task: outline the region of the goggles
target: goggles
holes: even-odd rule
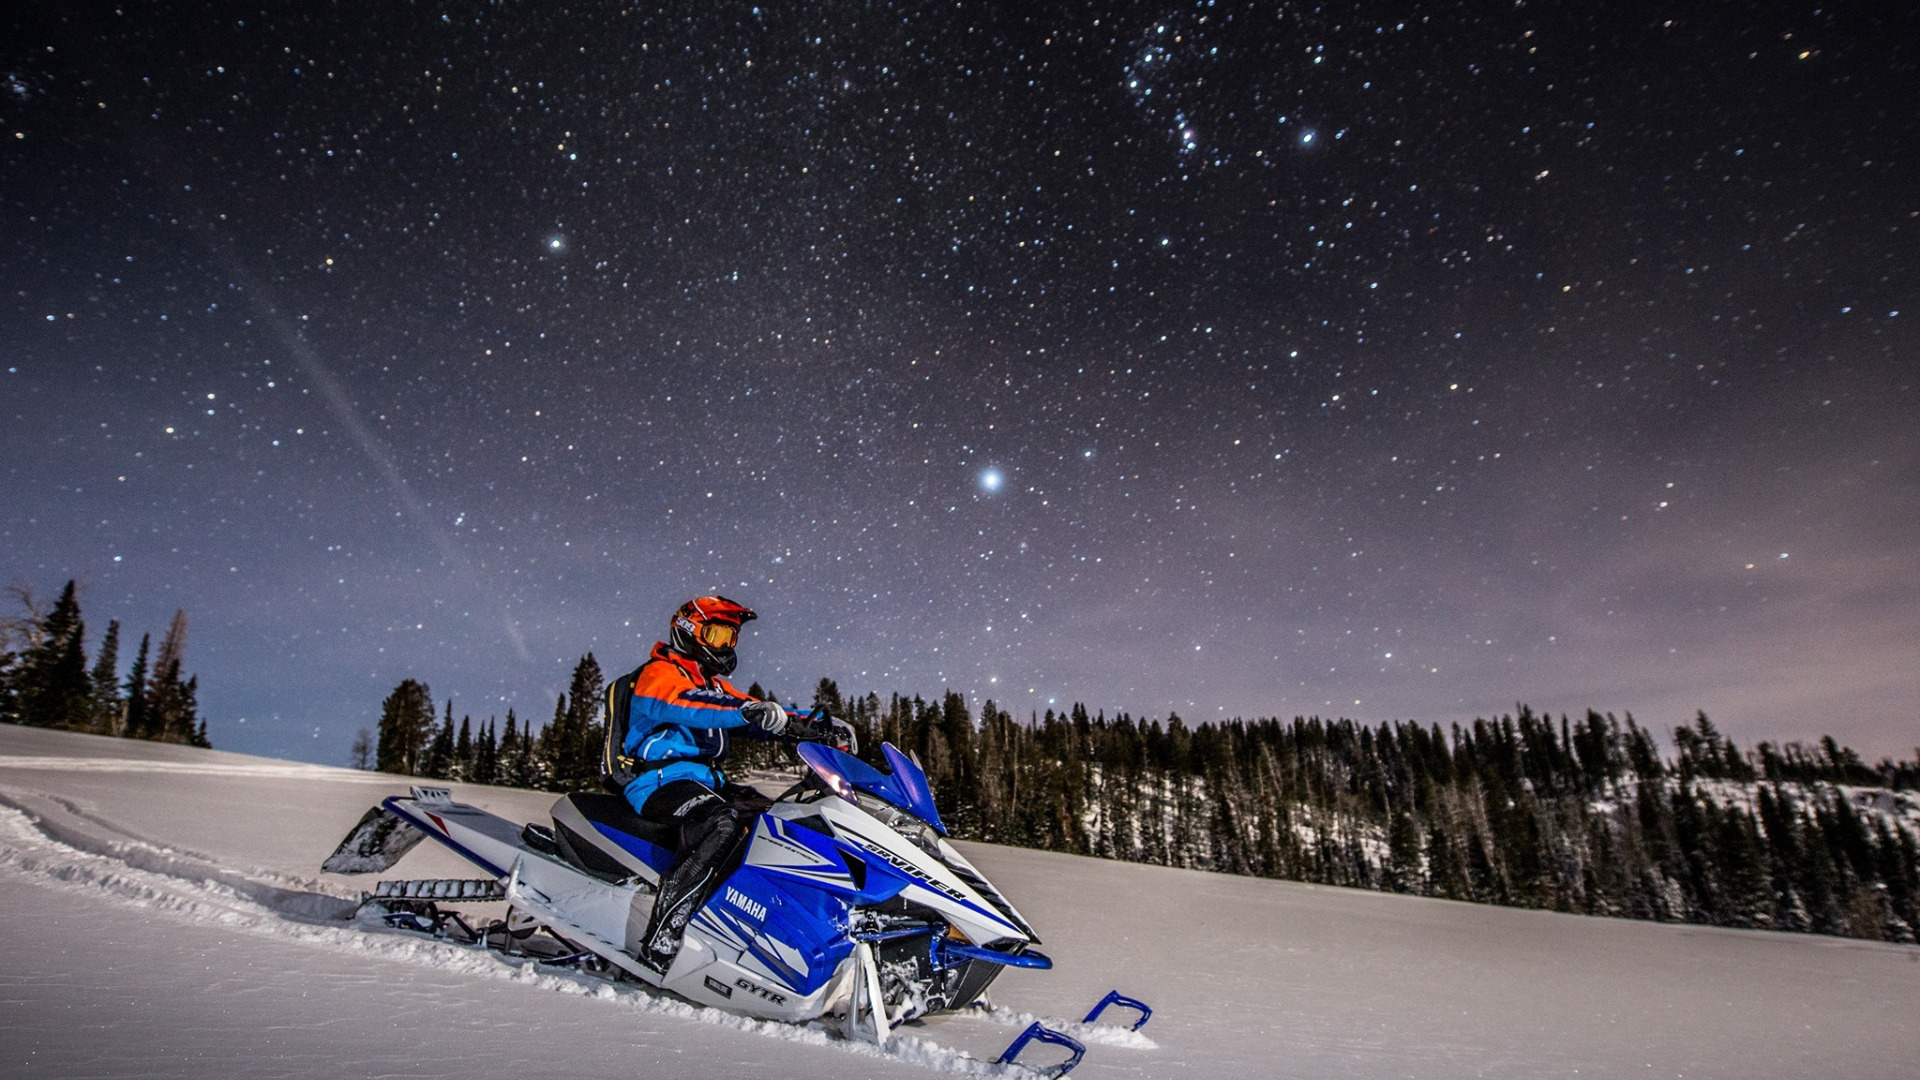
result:
[[[707,621],[699,625],[697,632],[698,641],[711,648],[731,648],[736,644],[739,634],[739,627],[732,624],[714,621]]]

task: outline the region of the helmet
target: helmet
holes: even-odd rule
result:
[[[696,662],[704,674],[710,677],[728,675],[734,670],[737,660],[734,647],[742,624],[757,617],[753,610],[721,596],[702,596],[688,601],[676,611],[670,622],[668,645],[671,650]]]

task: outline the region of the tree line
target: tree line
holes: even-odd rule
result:
[[[463,715],[456,730],[451,696],[445,702],[444,715],[437,714],[429,686],[415,679],[404,679],[382,703],[377,730],[361,729],[350,750],[351,765],[399,774],[476,783],[562,791],[597,787],[604,730],[602,696],[606,682],[596,659],[590,652],[577,663],[568,692],[559,695],[552,718],[537,731],[530,720],[523,724],[509,707],[503,727],[494,716],[475,726],[471,715]]]
[[[187,635],[187,613],[177,610],[156,654],[150,655],[151,636],[143,633],[135,660],[123,678],[119,673],[120,621],[110,620],[91,664],[86,652],[86,629],[73,579],[49,607],[38,602],[30,589],[17,585],[10,590],[21,612],[0,620],[0,720],[27,725],[209,747],[205,721],[198,714],[198,679],[183,672]]]
[[[878,765],[882,739],[915,755],[929,775],[944,823],[963,838],[1124,860],[1567,912],[1915,942],[1920,894],[1920,760],[1867,762],[1832,739],[1741,749],[1703,714],[1672,732],[1670,755],[1631,715],[1542,716],[1523,706],[1513,714],[1450,726],[1298,718],[1202,723],[1092,714],[1082,705],[1018,719],[988,700],[975,714],[962,695],[848,697],[822,678],[810,704],[848,720],[861,735],[862,755]],[[404,774],[563,791],[597,786],[603,732],[601,668],[591,654],[581,658],[548,723],[537,730],[508,711],[505,726],[437,713],[425,685],[407,679],[383,704],[378,737],[363,731],[356,763]],[[737,740],[729,769],[793,767],[781,744]]]
[[[1128,860],[1507,905],[1633,918],[1802,931],[1913,943],[1920,924],[1920,846],[1912,826],[1920,817],[1920,761],[1868,764],[1829,737],[1814,746],[1762,744],[1743,752],[1702,714],[1674,731],[1671,757],[1633,719],[1595,713],[1556,722],[1529,710],[1453,728],[1306,718],[1203,724],[1088,715],[1084,706],[1018,721],[989,701],[975,720],[960,695],[948,693],[936,705],[917,698],[847,702],[878,736],[917,753],[929,772],[942,814],[956,833],[984,840]]]

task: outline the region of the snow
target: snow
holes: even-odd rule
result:
[[[995,986],[993,1015],[944,1018],[916,1028],[885,1053],[814,1030],[748,1021],[637,989],[557,972],[343,918],[374,879],[319,874],[317,864],[380,795],[405,790],[406,779],[176,747],[0,726],[0,897],[10,949],[0,977],[0,1075],[65,1077],[777,1077],[801,1080],[948,1075],[1031,1076],[986,1063],[1031,1018],[1075,1021],[1110,988],[1143,999],[1156,1010],[1145,1030],[1072,1028],[1090,1047],[1076,1078],[1159,1077],[1878,1077],[1909,1076],[1920,1050],[1920,949],[1839,939],[1586,918],[1226,876],[971,844],[964,851],[1031,919],[1057,964],[1053,972],[1009,971]],[[456,797],[518,820],[543,818],[552,794],[454,785]],[[389,877],[472,877],[471,867],[432,844],[422,844]]]

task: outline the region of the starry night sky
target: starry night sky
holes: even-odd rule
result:
[[[93,646],[110,616],[124,621],[123,662],[181,606],[192,619],[187,657],[216,746],[337,763],[399,679],[419,677],[461,714],[548,718],[578,655],[592,649],[610,674],[635,664],[686,596],[714,590],[758,608],[738,675],[803,700],[823,675],[850,692],[964,693],[1022,714],[1067,705],[1197,720],[1306,715],[1449,723],[1514,709],[1617,711],[1663,730],[1704,710],[1741,742],[1834,735],[1875,757],[1920,743],[1919,20],[1912,5],[1826,4],[731,3],[589,4],[22,4],[0,19],[1,576],[48,596],[76,576]]]

